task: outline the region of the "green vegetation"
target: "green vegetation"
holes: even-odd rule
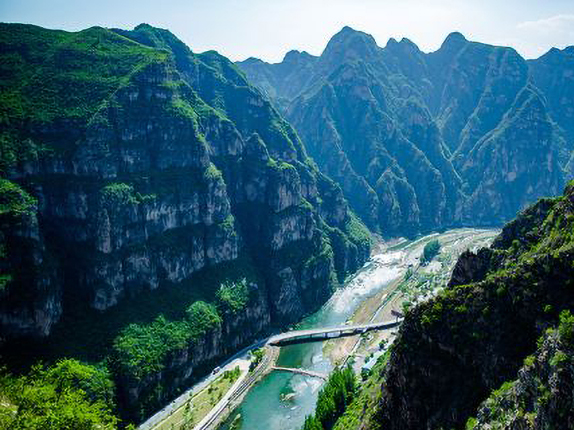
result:
[[[36,161],[42,156],[49,154],[49,150],[46,146],[37,144],[30,138],[20,138],[14,133],[3,132],[5,133],[0,133],[0,175],[7,175],[15,167],[20,165],[25,162],[32,162]]]
[[[218,313],[216,307],[203,301],[197,301],[190,306],[187,311],[187,320],[189,324],[192,337],[197,338],[205,334],[210,330],[222,323],[222,319]]]
[[[185,348],[192,337],[191,329],[185,321],[167,321],[164,316],[160,316],[152,323],[147,325],[131,324],[125,328],[114,342],[114,347],[121,371],[127,376],[140,379],[152,373],[160,371],[164,367],[166,356],[171,352]]]
[[[364,249],[368,249],[372,246],[373,240],[370,233],[368,229],[360,219],[352,212],[351,212],[348,220],[344,228],[344,232],[349,235],[349,239],[355,244],[364,248]]]
[[[572,410],[572,399],[565,391],[567,382],[573,376],[571,364],[574,345],[574,339],[569,337],[574,326],[574,320],[570,311],[566,310],[560,314],[560,322],[557,329],[550,328],[539,338],[537,351],[524,360],[524,364],[516,380],[503,383],[500,388],[493,390],[485,401],[481,404],[477,417],[470,417],[467,422],[467,430],[492,428],[493,429],[505,429],[510,428],[512,424],[525,420],[530,424],[536,421],[542,421],[549,428],[562,428],[558,425],[569,421],[568,417]],[[524,428],[533,428],[529,426]]]
[[[14,24],[2,24],[0,35],[0,47],[6,60],[2,64],[3,78],[0,89],[0,123],[11,123],[28,118],[34,121],[46,123],[58,118],[79,119],[85,123],[106,101],[118,87],[126,84],[134,73],[154,62],[167,60],[167,52],[149,48],[106,29],[94,27],[76,33],[48,30],[28,25]]]
[[[0,174],[17,177],[19,182],[0,181],[0,218],[35,214],[37,202],[26,190],[41,190],[42,213],[38,220],[30,216],[32,233],[20,242],[9,235],[20,230],[6,228],[0,234],[0,288],[2,296],[19,303],[5,307],[20,319],[46,311],[55,320],[49,338],[7,339],[10,368],[26,368],[39,359],[51,363],[63,356],[108,363],[122,394],[137,387],[139,399],[122,395],[118,409],[125,417],[142,418],[179,390],[181,379],[172,375],[180,364],[172,361],[180,352],[194,353],[193,345],[229,319],[245,311],[253,294],[268,299],[259,270],[277,271],[288,266],[306,276],[305,313],[321,303],[333,282],[333,250],[323,226],[317,227],[313,240],[300,241],[277,253],[265,252],[257,268],[250,259],[248,246],[241,242],[239,259],[211,266],[211,250],[245,227],[245,234],[254,224],[255,244],[276,226],[271,219],[235,220],[233,215],[263,208],[272,217],[268,204],[236,198],[235,178],[255,181],[271,191],[277,180],[303,181],[311,199],[286,210],[283,215],[301,215],[310,225],[323,223],[313,190],[319,174],[307,158],[295,131],[259,93],[247,83],[234,64],[215,53],[195,55],[170,32],[143,25],[133,31],[111,30],[96,27],[74,33],[48,30],[28,25],[0,24]],[[118,232],[117,216],[136,205],[140,222],[123,225],[126,241],[109,253],[99,252],[94,235],[100,226],[94,207],[108,208],[113,236]],[[367,231],[356,217],[339,228],[344,242],[339,260],[347,253],[354,266],[362,263],[366,254]],[[125,291],[116,290],[119,303],[103,311],[92,308],[122,275],[126,280]],[[260,158],[234,149],[254,132],[260,136]],[[32,281],[30,291],[20,290],[22,276],[9,265],[17,261]],[[206,267],[172,284],[171,270],[187,274],[203,264],[200,253],[207,252]],[[345,205],[341,192],[334,194],[336,216],[344,215]],[[196,214],[206,206],[214,208],[213,224]],[[145,264],[155,274],[147,285],[138,269]],[[189,379],[204,371],[207,363],[199,362]],[[239,318],[240,330],[251,330],[244,318]],[[270,152],[275,159],[269,167],[264,164]],[[188,224],[174,229],[172,219]],[[122,263],[121,272],[105,269]],[[31,331],[45,328],[25,322]],[[324,295],[309,300],[317,289]],[[48,206],[56,202],[64,207],[55,209]],[[81,287],[73,282],[81,275]]]
[[[232,313],[236,313],[245,308],[245,307],[249,300],[249,287],[246,277],[236,282],[227,281],[221,284],[216,294],[216,296],[220,305],[224,310]]]
[[[8,290],[13,286],[17,284],[17,280],[30,275],[32,269],[28,266],[29,262],[26,257],[22,260],[21,254],[27,250],[27,244],[25,239],[18,240],[13,237],[15,230],[27,221],[33,224],[35,221],[35,212],[37,208],[37,200],[29,194],[18,184],[0,177],[0,288],[0,292]],[[19,262],[13,265],[13,259]]]
[[[263,348],[260,348],[256,349],[251,352],[252,356],[252,357],[249,369],[251,371],[255,370],[256,367],[260,364],[263,359],[265,355],[265,349]]]
[[[423,254],[421,257],[421,264],[425,264],[431,261],[440,251],[440,245],[439,241],[435,239],[428,242],[425,246],[423,250]]]
[[[241,371],[238,366],[231,370],[227,370],[210,384],[207,388],[196,394],[181,407],[170,414],[162,421],[152,427],[152,430],[190,429],[204,418],[222,398],[241,375]]]
[[[307,417],[302,430],[331,430],[334,426],[338,418],[342,415],[353,400],[357,392],[357,384],[355,374],[350,366],[343,369],[337,368],[331,373],[327,382],[320,392],[318,397],[315,414]]]
[[[197,340],[202,336],[222,323],[222,319],[218,313],[215,306],[202,301],[196,301],[186,310],[186,320],[169,321],[162,315],[158,316],[151,324],[129,324],[114,341],[114,349],[121,371],[133,378],[140,379],[152,373],[160,371],[165,366],[166,358],[173,352],[190,347],[192,342]]]
[[[558,328],[561,340],[566,343],[574,344],[574,316],[569,310],[565,310],[560,313],[560,323]]]
[[[355,429],[364,426],[364,428],[377,428],[376,422],[372,419],[381,396],[381,380],[384,369],[388,361],[391,352],[390,348],[379,358],[374,366],[371,370],[366,380],[361,382],[358,387],[358,391],[351,403],[347,407],[343,415],[339,417],[334,427],[334,430],[342,430]]]
[[[410,381],[407,387],[402,386],[402,398],[409,399],[409,403],[383,395],[377,417],[382,429],[397,423],[396,408],[405,407],[403,414],[415,413],[410,404],[422,405],[416,414],[432,414],[434,427],[455,428],[462,427],[470,415],[474,415],[479,404],[476,393],[483,393],[483,400],[490,394],[493,407],[489,410],[519,411],[518,406],[503,406],[520,393],[530,393],[529,389],[513,389],[509,381],[513,384],[521,366],[533,374],[528,378],[547,378],[551,376],[543,368],[545,360],[552,373],[569,368],[568,359],[571,354],[566,340],[553,349],[553,332],[560,332],[560,339],[573,338],[574,322],[570,312],[574,307],[572,253],[574,249],[574,188],[567,186],[564,196],[549,202],[544,200],[523,212],[516,220],[505,227],[488,252],[464,255],[467,271],[479,267],[478,275],[472,274],[472,282],[446,288],[435,298],[420,304],[408,312],[403,328],[405,335],[395,342],[390,366],[395,366],[385,384],[393,391],[403,378]],[[555,401],[556,389],[548,382],[543,382],[535,398],[521,399],[516,404],[539,405],[523,412],[546,418],[548,413],[538,409]],[[457,402],[449,402],[451,390],[438,388],[438,381],[450,378],[457,387]],[[436,354],[435,343],[440,341],[442,351],[457,351]],[[543,332],[543,327],[555,326],[560,319],[559,329]],[[535,355],[536,347],[549,349],[545,354]],[[467,380],[467,375],[473,375],[471,385]],[[501,389],[492,393],[493,384]],[[483,355],[482,351],[489,351],[488,358]]]
[[[138,192],[134,192],[134,186],[123,183],[111,183],[102,188],[101,193],[106,205],[113,207],[130,204],[137,204],[149,202],[155,200],[156,196],[155,194],[143,195]]]
[[[0,428],[15,430],[75,429],[82,430],[111,430],[116,428],[118,421],[111,413],[113,406],[113,385],[106,370],[83,364],[74,360],[61,360],[51,367],[34,366],[28,374],[21,376],[14,376],[4,372],[0,372]]]
[[[153,322],[146,324],[138,324],[132,323],[122,330],[114,342],[114,354],[123,373],[138,380],[152,373],[158,372],[164,368],[167,358],[174,352],[187,348],[204,335],[222,323],[222,318],[216,305],[199,300],[191,304],[185,312],[185,319],[173,321],[169,321],[162,315],[158,316]],[[217,304],[223,312],[237,313],[246,306],[249,296],[248,279],[244,277],[235,282],[226,281],[222,283],[216,294]]]
[[[13,222],[24,216],[32,214],[37,203],[35,198],[31,196],[16,183],[0,177],[0,222],[12,221]]]

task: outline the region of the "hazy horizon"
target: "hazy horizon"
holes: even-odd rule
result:
[[[432,1],[408,0],[399,3],[387,1],[365,0],[299,0],[238,2],[233,0],[191,1],[171,0],[160,5],[149,0],[114,3],[108,0],[98,2],[67,2],[60,0],[5,0],[0,6],[0,21],[28,23],[50,28],[77,31],[91,26],[114,27],[129,29],[143,22],[170,30],[196,52],[215,50],[235,61],[256,57],[269,62],[280,62],[287,52],[294,49],[319,56],[330,38],[345,26],[371,34],[382,48],[391,37],[400,40],[404,37],[414,42],[424,52],[435,51],[450,32],[459,31],[469,40],[515,48],[524,58],[537,58],[553,47],[562,48],[574,44],[574,2],[558,0],[541,5],[532,0],[523,1],[513,0],[500,5],[492,0],[481,1],[473,0],[463,4],[449,0],[436,0]]]

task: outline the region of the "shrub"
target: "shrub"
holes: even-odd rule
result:
[[[245,307],[249,299],[249,289],[247,280],[244,278],[239,281],[234,283],[227,281],[221,284],[216,294],[218,300],[223,309],[232,313],[236,313]]]
[[[251,352],[253,356],[251,363],[250,364],[249,370],[252,371],[256,368],[263,359],[265,355],[265,351],[263,348],[259,348]]]
[[[187,309],[186,314],[187,320],[189,323],[191,336],[196,338],[202,336],[209,330],[221,324],[222,320],[217,311],[216,307],[203,301],[196,301]]]
[[[34,366],[28,375],[16,377],[0,371],[0,391],[2,395],[2,406],[0,410],[0,428],[19,430],[69,429],[88,430],[96,429],[111,430],[116,428],[118,421],[111,413],[113,406],[109,400],[113,397],[113,386],[106,371],[74,360],[61,360],[52,368],[45,368],[41,366]]]
[[[569,310],[563,310],[560,315],[559,333],[560,335],[561,341],[567,344],[571,344],[574,340],[574,317]]]
[[[145,325],[129,324],[114,341],[114,351],[122,370],[132,377],[140,379],[149,374],[160,371],[164,366],[165,359],[169,353],[178,349],[182,349],[187,346],[192,337],[189,325],[185,321],[169,322],[163,316],[159,316],[153,323]]]
[[[425,264],[431,261],[440,251],[440,245],[439,241],[435,239],[428,242],[425,246],[423,250],[423,254],[421,257],[421,261],[424,265]]]
[[[36,204],[36,199],[31,196],[17,184],[9,180],[0,178],[0,219],[4,220],[5,218],[16,219],[32,213]]]

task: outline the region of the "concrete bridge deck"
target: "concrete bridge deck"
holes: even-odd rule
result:
[[[280,346],[280,345],[324,340],[328,339],[361,334],[369,331],[376,330],[388,329],[396,327],[402,322],[402,318],[397,318],[396,320],[359,325],[352,325],[329,328],[291,331],[274,336],[268,339],[267,344]]]

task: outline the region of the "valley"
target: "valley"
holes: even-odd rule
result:
[[[402,302],[412,296],[405,297],[399,288],[408,269],[417,265],[425,243],[436,238],[442,243],[441,259],[433,268],[420,269],[425,272],[430,271],[436,280],[436,287],[443,286],[442,280],[448,279],[456,258],[465,250],[488,245],[496,234],[496,230],[461,229],[423,237],[415,241],[405,241],[380,245],[362,269],[348,280],[343,288],[337,291],[321,310],[296,325],[293,329],[309,329],[315,327],[334,327],[344,324],[358,324],[370,321],[384,321],[392,319],[391,310],[402,310]],[[247,429],[260,430],[298,429],[302,426],[304,418],[314,410],[315,403],[322,381],[314,377],[274,371],[270,373],[249,392],[244,400],[220,429]],[[379,350],[380,339],[393,339],[395,330],[378,332],[374,331],[365,335],[313,343],[283,346],[278,359],[278,366],[301,368],[326,374],[352,354],[352,358],[358,371],[372,352]]]
[[[546,430],[574,429],[574,265],[574,47],[553,48],[530,60],[513,48],[473,41],[453,31],[433,50],[424,50],[405,37],[379,46],[373,35],[346,26],[331,37],[318,55],[292,49],[277,64],[252,57],[238,62],[212,50],[198,52],[169,30],[145,23],[132,27],[96,26],[61,30],[30,24],[0,21],[0,430],[386,430],[455,429]]]

